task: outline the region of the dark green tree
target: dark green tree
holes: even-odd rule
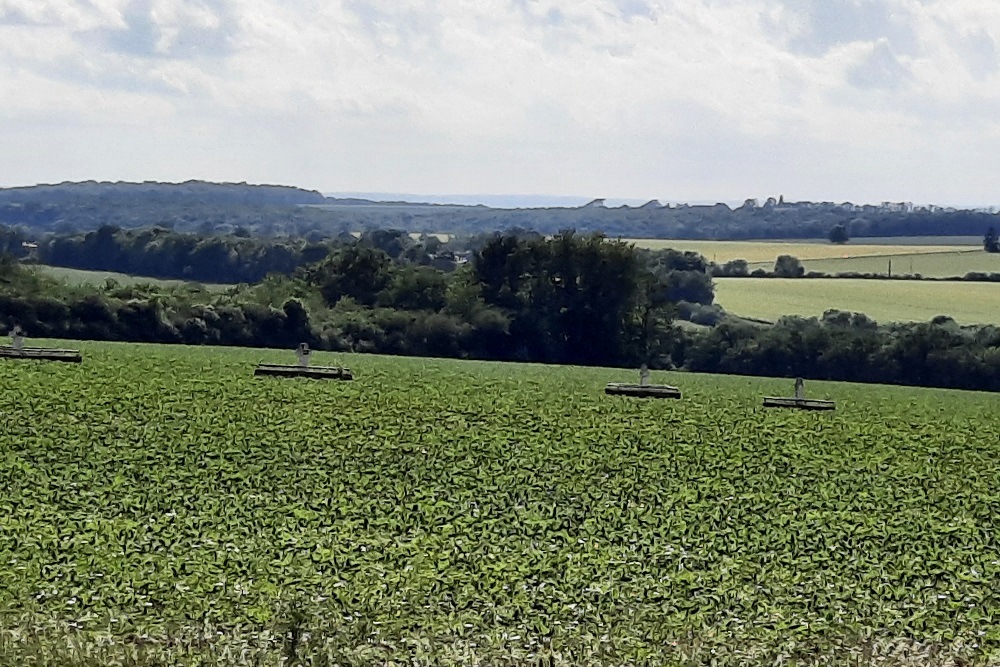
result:
[[[995,227],[990,227],[984,238],[984,248],[986,252],[993,253],[1000,253],[1000,237],[999,239]]]
[[[832,244],[844,244],[848,242],[850,238],[848,230],[846,226],[842,224],[837,224],[831,228],[828,234],[828,238]]]
[[[774,269],[774,274],[779,277],[790,277],[788,278],[802,277],[805,272],[804,268],[798,258],[790,255],[782,255],[777,257]]]
[[[413,265],[405,265],[396,269],[391,285],[379,296],[378,305],[409,310],[425,310],[438,311],[445,307],[448,284],[447,275],[443,272],[430,267]]]
[[[379,294],[388,287],[392,279],[393,268],[391,258],[382,250],[361,244],[354,244],[343,248],[307,272],[307,280],[318,287],[326,303],[334,306],[342,297],[350,297],[362,305],[374,305]]]

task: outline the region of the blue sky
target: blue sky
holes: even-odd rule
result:
[[[217,180],[286,183],[332,192],[519,193],[673,201],[729,201],[783,195],[790,199],[987,205],[1000,203],[1000,3],[987,0],[367,0],[0,0],[0,185],[71,180]]]

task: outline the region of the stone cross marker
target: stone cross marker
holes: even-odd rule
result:
[[[797,378],[795,382],[795,398],[800,400],[805,398],[804,391],[804,382],[802,378]]]
[[[23,350],[24,344],[24,338],[23,331],[19,325],[13,328],[10,334],[12,342],[12,347],[14,350],[19,352]]]
[[[639,370],[640,376],[640,386],[649,386],[650,382],[650,374],[648,368],[646,364],[642,364]]]
[[[309,366],[309,362],[311,353],[307,343],[300,343],[296,349],[299,365],[304,368]]]

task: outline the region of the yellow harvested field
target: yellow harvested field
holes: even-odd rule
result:
[[[725,278],[715,280],[717,302],[727,311],[738,316],[773,321],[784,315],[821,316],[827,309],[833,309],[864,313],[881,323],[897,321],[928,321],[939,315],[948,315],[961,324],[1000,324],[1000,283],[842,279]]]
[[[863,257],[970,251],[970,246],[952,245],[895,245],[853,244],[837,245],[819,242],[743,241],[714,241],[647,239],[621,239],[642,248],[657,249],[671,248],[677,250],[698,252],[711,261],[722,263],[736,259],[744,259],[751,263],[758,262],[773,262],[777,256],[785,254],[792,255],[802,260],[839,259]]]

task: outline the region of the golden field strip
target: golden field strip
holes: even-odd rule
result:
[[[750,241],[716,241],[649,239],[621,239],[638,247],[657,250],[669,248],[677,250],[698,252],[711,262],[722,263],[737,259],[744,259],[751,263],[772,263],[780,255],[791,255],[803,260],[836,259],[897,255],[913,255],[929,253],[969,253],[977,251],[977,247],[964,245],[907,245],[853,244],[837,245],[826,242]]]

